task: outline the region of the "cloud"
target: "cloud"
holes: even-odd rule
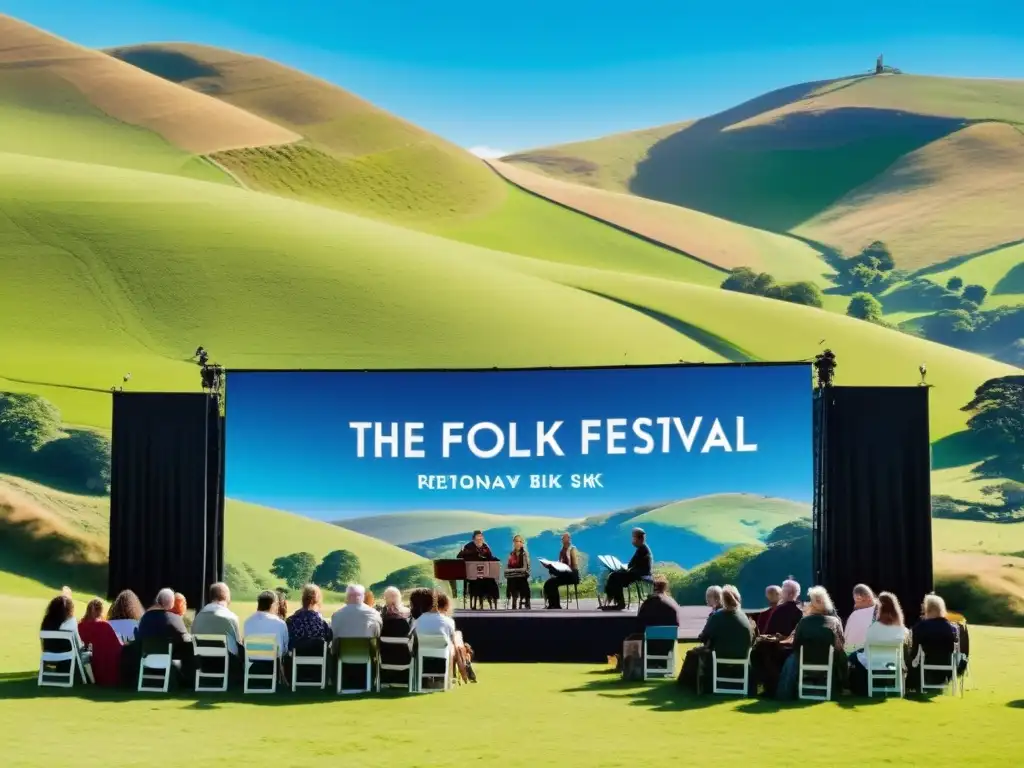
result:
[[[507,155],[509,153],[503,150],[487,146],[475,146],[468,149],[470,152],[478,157],[486,159],[497,159]]]

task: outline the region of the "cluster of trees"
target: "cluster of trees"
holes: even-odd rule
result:
[[[945,344],[986,354],[1016,365],[1024,364],[1024,306],[1000,307],[985,311],[978,311],[975,305],[974,309],[962,309],[942,310],[921,319],[919,323],[919,331],[925,338]]]
[[[271,573],[281,579],[292,589],[299,589],[306,584],[314,583],[325,589],[333,591],[343,591],[349,583],[358,583],[362,566],[358,556],[347,550],[336,550],[327,554],[318,564],[315,556],[308,552],[297,552],[276,558],[271,565]]]
[[[35,395],[0,392],[0,465],[12,472],[33,477],[70,490],[101,495],[109,490],[111,449],[109,437],[86,429],[63,429],[60,412],[55,405],[44,398]]]
[[[877,295],[892,285],[906,278],[906,273],[895,269],[894,259],[887,245],[880,241],[874,241],[863,249],[859,254],[847,259],[835,259],[832,264],[837,273],[836,282],[844,294],[864,292]]]
[[[779,284],[772,275],[763,272],[759,273],[747,267],[734,268],[721,285],[722,289],[821,308],[823,304],[823,296],[820,288],[815,284],[807,281]]]
[[[1024,479],[1024,375],[1013,375],[988,380],[976,389],[974,396],[961,410],[971,414],[967,426],[993,454],[975,470],[984,476]],[[991,495],[1000,494],[1005,502],[1019,499],[1013,487],[994,486]]]

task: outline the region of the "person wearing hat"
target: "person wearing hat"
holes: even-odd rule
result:
[[[607,598],[605,608],[609,610],[622,610],[625,606],[624,590],[634,583],[652,575],[653,557],[650,547],[646,544],[646,532],[640,528],[634,528],[632,532],[632,543],[636,550],[624,571],[615,571],[609,574],[605,587]]]

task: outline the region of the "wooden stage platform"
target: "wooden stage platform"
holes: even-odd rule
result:
[[[636,620],[636,606],[620,612],[598,610],[596,600],[581,600],[579,610],[575,607],[549,610],[535,604],[532,610],[480,610],[456,609],[454,616],[456,625],[481,662],[566,663],[605,663],[608,656],[621,651],[623,638],[639,629]],[[682,609],[683,614],[679,634],[679,641],[695,641],[709,615],[706,606],[687,606]]]

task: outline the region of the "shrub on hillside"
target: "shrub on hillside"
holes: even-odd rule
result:
[[[284,580],[288,587],[292,589],[300,589],[306,584],[310,582],[317,565],[316,557],[308,552],[297,552],[275,558],[271,566],[270,573],[279,578]]]
[[[777,284],[774,277],[767,273],[758,273],[748,267],[741,267],[733,269],[721,285],[721,289],[760,296],[819,308],[823,306],[823,294],[817,285],[808,281],[804,281],[785,284]]]
[[[20,460],[61,435],[61,414],[54,404],[43,398],[35,395],[5,392],[0,394],[0,458],[11,460]]]
[[[45,476],[56,479],[72,489],[94,494],[102,494],[108,490],[110,480],[111,442],[105,435],[87,430],[69,430],[67,436],[48,442],[39,449],[32,463]]]
[[[956,276],[952,276],[947,282],[945,288],[950,291],[958,292],[962,289],[963,285],[963,280]]]
[[[1003,626],[1024,626],[1024,605],[1020,599],[1005,593],[995,593],[986,588],[977,576],[962,574],[942,574],[935,577],[935,592],[943,596],[949,610],[962,614],[970,623]]]
[[[707,563],[698,566],[681,577],[673,589],[673,596],[682,605],[699,605],[704,603],[706,589],[711,585],[737,584],[740,572],[744,565],[762,551],[762,546],[744,545],[730,549]]]
[[[869,293],[863,292],[859,292],[852,296],[847,309],[847,315],[863,320],[876,323],[882,321],[882,306],[878,299]]]
[[[983,303],[988,294],[988,292],[986,288],[980,285],[972,284],[973,285],[968,285],[963,288],[962,295],[965,300],[970,301],[979,306]]]
[[[414,565],[408,566],[389,573],[384,579],[371,585],[370,589],[377,595],[381,595],[387,587],[393,586],[404,592],[415,588],[433,588],[435,584],[433,573],[433,565],[429,563],[421,563]]]
[[[798,304],[819,308],[823,307],[823,294],[821,290],[816,284],[806,281],[774,286],[765,293],[767,297]]]

